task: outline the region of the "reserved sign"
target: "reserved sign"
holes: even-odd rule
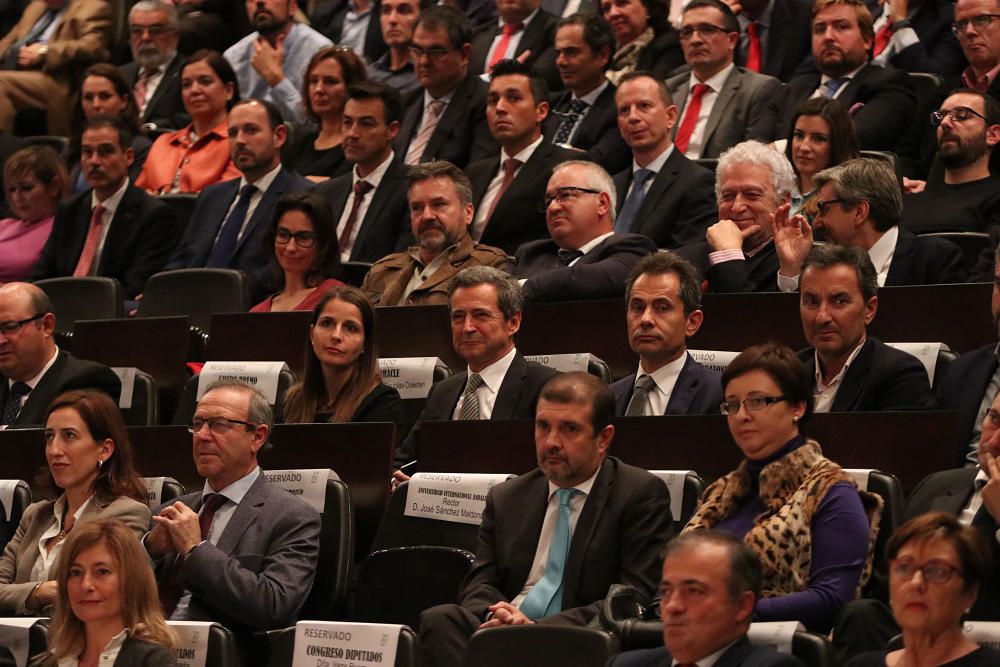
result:
[[[325,506],[326,485],[328,480],[340,481],[339,475],[330,469],[296,469],[294,470],[278,470],[264,471],[263,473],[268,482],[298,497],[322,514]]]
[[[422,399],[426,398],[433,383],[433,372],[440,358],[436,357],[397,357],[393,358],[379,358],[379,365],[383,381],[387,385],[393,387],[399,392],[401,399]]]
[[[534,362],[561,372],[572,372],[576,371],[587,372],[591,356],[589,353],[565,353],[561,354],[539,355],[532,355],[524,357],[529,361]]]
[[[276,403],[279,378],[281,371],[288,367],[286,363],[281,361],[268,362],[264,361],[209,361],[203,367],[199,377],[197,397],[199,401],[209,386],[218,381],[237,381],[244,382],[257,389],[272,406]]]
[[[508,474],[421,473],[417,473],[411,478],[407,488],[406,508],[404,512],[406,516],[428,518],[445,521],[477,525],[481,523],[489,489],[513,476]]]
[[[402,625],[306,621],[296,623],[295,641],[292,667],[360,667],[394,665]]]
[[[174,650],[178,667],[205,667],[207,659],[209,634],[213,622],[181,621],[168,621],[168,624],[175,633],[178,639],[177,646]]]

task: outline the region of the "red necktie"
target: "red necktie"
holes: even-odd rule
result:
[[[496,64],[503,59],[509,46],[512,37],[523,28],[523,23],[505,23],[502,28],[502,35],[494,50],[486,69],[487,71],[491,71]]]
[[[705,84],[699,83],[694,86],[691,99],[685,111],[684,117],[676,135],[674,143],[678,150],[682,153],[686,152],[692,135],[696,125],[700,112],[703,95],[711,89]]]
[[[746,28],[749,40],[748,52],[746,64],[746,68],[759,73],[761,70],[761,47],[760,38],[758,32],[759,25],[755,22],[750,22]]]
[[[873,55],[877,56],[886,49],[892,37],[893,31],[891,21],[887,21],[879,30],[876,34],[874,42]]]
[[[133,91],[136,104],[141,116],[147,103],[146,99],[148,92],[148,81],[150,77],[158,71],[158,69],[151,70],[143,68],[135,85]]]
[[[87,276],[91,274],[92,266],[97,250],[101,234],[101,230],[103,223],[103,214],[105,210],[102,205],[98,204],[93,210],[90,225],[83,249],[77,264],[73,273],[74,277]]]
[[[508,158],[502,165],[504,176],[499,190],[491,205],[483,224],[483,231],[489,222],[498,203],[501,199],[512,182],[518,169],[522,165],[521,161],[514,158]],[[480,232],[481,239],[483,232]]]
[[[354,185],[354,200],[347,220],[339,239],[339,248],[341,252],[345,252],[348,248],[352,233],[357,221],[358,214],[360,206],[368,192],[374,188],[371,184],[363,180],[359,180]]]

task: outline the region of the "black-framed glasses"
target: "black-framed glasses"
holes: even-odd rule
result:
[[[694,24],[696,25],[684,26],[679,30],[679,35],[681,39],[690,39],[696,31],[705,38],[710,38],[717,34],[729,32],[724,28],[710,24]]]
[[[219,417],[216,417],[207,419],[195,417],[188,428],[189,432],[196,434],[201,431],[206,424],[210,431],[217,435],[223,435],[229,432],[233,428],[239,425],[244,426],[247,431],[255,429],[258,425],[248,421],[237,420]]]
[[[438,47],[432,47],[425,49],[416,45],[410,45],[408,49],[411,57],[416,60],[425,55],[430,59],[434,59],[439,58],[455,50],[454,48]]]
[[[937,127],[943,122],[946,117],[950,117],[953,122],[963,122],[973,116],[986,120],[985,116],[968,107],[959,106],[949,110],[940,110],[931,112],[930,119],[932,126]]]
[[[959,568],[943,560],[932,560],[919,566],[909,559],[902,560],[893,558],[890,562],[890,573],[900,579],[910,581],[917,571],[921,572],[923,579],[927,582],[933,584],[943,584],[947,582],[956,574],[960,572]]]
[[[316,241],[316,233],[304,231],[294,233],[284,227],[280,227],[276,230],[275,237],[275,242],[280,245],[287,245],[293,238],[298,248],[307,249],[313,247]]]
[[[581,194],[602,194],[599,190],[575,186],[564,186],[557,189],[555,193],[550,195],[545,196],[539,206],[539,211],[546,212],[553,201],[563,205],[567,204],[573,201]]]
[[[29,323],[43,318],[45,314],[43,313],[21,320],[4,322],[0,323],[0,334],[6,335],[10,335],[15,333]]]
[[[787,400],[786,396],[754,396],[741,400],[731,400],[723,401],[720,405],[720,412],[724,415],[733,415],[737,414],[741,404],[747,411],[757,411],[775,403]]]
[[[157,38],[174,30],[170,27],[162,24],[154,24],[149,26],[137,25],[129,25],[129,32],[132,37],[140,38],[147,32],[151,38]]]
[[[833,198],[833,199],[817,201],[816,206],[817,206],[817,210],[820,215],[826,215],[829,207],[835,204],[839,204],[844,202],[845,200],[841,198]]]
[[[965,19],[954,21],[951,25],[953,33],[958,36],[965,32],[970,22],[976,30],[982,30],[988,27],[994,19],[1000,18],[1000,14],[980,14],[969,19]]]

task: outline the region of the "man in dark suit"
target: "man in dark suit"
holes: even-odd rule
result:
[[[476,74],[490,73],[493,65],[504,59],[517,59],[543,76],[547,84],[554,89],[561,89],[561,83],[555,64],[554,39],[558,18],[540,7],[541,0],[512,0],[498,3],[499,22],[495,25],[486,27],[473,38],[469,70]]]
[[[808,98],[821,95],[838,99],[851,114],[858,136],[860,148],[871,150],[892,150],[911,124],[916,99],[912,86],[905,72],[871,64],[868,57],[874,40],[873,22],[869,11],[862,0],[818,0],[813,8],[812,27],[812,54],[818,72],[798,75],[789,82],[784,96],[776,96],[772,101],[777,117],[775,136],[786,137],[790,135],[792,119],[798,103]]]
[[[596,162],[610,173],[616,173],[629,165],[630,152],[617,129],[617,110],[614,102],[616,87],[605,77],[614,49],[615,41],[614,32],[600,16],[580,14],[568,17],[559,22],[555,38],[556,66],[565,89],[551,104],[551,111],[542,128],[545,141],[585,151],[583,158]]]
[[[167,617],[174,620],[213,621],[223,624],[235,634],[246,658],[251,632],[293,625],[311,588],[319,558],[320,516],[314,509],[285,491],[269,484],[257,463],[258,452],[267,445],[274,417],[266,399],[255,389],[240,382],[221,382],[213,384],[198,402],[191,426],[195,467],[205,480],[204,487],[154,511],[152,528],[142,540],[154,564],[162,604]]]
[[[638,371],[611,384],[610,389],[615,398],[615,413],[619,416],[640,416],[718,414],[723,397],[720,374],[701,365],[686,352],[686,340],[700,329],[704,315],[700,307],[700,278],[695,267],[672,252],[659,252],[642,259],[633,268],[626,291],[626,312],[629,346],[639,357]]]
[[[34,268],[33,279],[67,276],[100,276],[116,278],[123,286],[126,297],[131,298],[142,291],[147,279],[163,267],[175,244],[177,225],[175,214],[169,207],[134,186],[128,179],[128,169],[132,162],[131,133],[120,118],[100,115],[86,121],[81,141],[81,169],[91,189],[77,195],[60,205],[55,217],[51,233]]]
[[[775,78],[735,66],[733,60],[739,33],[739,22],[727,3],[717,0],[693,0],[684,7],[681,31],[681,43],[690,72],[672,77],[666,82],[671,94],[682,106],[680,120],[674,130],[674,145],[689,158],[718,158],[721,153],[741,141],[755,139],[766,143],[773,139],[776,110],[769,104],[781,91],[781,83]]]
[[[936,408],[925,368],[916,357],[888,346],[867,334],[866,329],[875,316],[878,307],[876,272],[867,253],[861,248],[825,245],[813,247],[803,263],[800,285],[800,314],[806,339],[811,346],[798,354],[814,383],[815,412],[926,410]]]
[[[266,100],[246,99],[234,105],[229,116],[230,150],[234,162],[243,174],[242,178],[229,180],[208,187],[200,194],[184,237],[167,264],[166,269],[213,267],[239,269],[248,275],[252,297],[255,302],[264,298],[268,290],[268,262],[274,252],[261,241],[270,225],[274,205],[283,194],[310,190],[314,186],[309,181],[283,168],[280,162],[280,150],[286,139],[287,130],[276,107]]]
[[[381,4],[378,0],[334,0],[329,2],[316,3],[316,8],[311,17],[312,26],[334,43],[349,48],[369,62],[377,60],[386,52],[387,47],[382,34],[380,22]]]
[[[185,126],[191,121],[182,103],[180,79],[182,60],[177,53],[179,39],[177,10],[173,3],[160,0],[140,0],[129,12],[130,45],[134,61],[119,68],[131,90],[139,111],[140,124],[152,124],[159,128],[177,129]]]
[[[78,359],[57,347],[53,338],[56,320],[51,301],[41,289],[32,284],[12,282],[0,287],[0,404],[0,424],[7,426],[41,426],[50,402],[62,392],[77,389],[96,389],[105,392],[117,402],[120,391],[120,382],[117,375],[107,367],[93,362]]]
[[[962,252],[953,242],[933,237],[917,236],[899,225],[903,210],[902,195],[897,176],[890,165],[882,160],[862,158],[851,160],[817,173],[813,179],[818,192],[818,211],[811,228],[802,216],[775,216],[775,240],[780,262],[777,284],[782,291],[794,291],[798,286],[798,278],[803,261],[813,245],[813,235],[840,245],[860,248],[868,253],[877,273],[878,286],[918,285],[965,282],[966,274]]]
[[[549,113],[545,83],[526,66],[514,60],[502,60],[494,68],[488,93],[486,113],[490,131],[501,147],[499,161],[495,156],[470,164],[465,171],[472,184],[476,212],[471,229],[473,239],[502,249],[512,255],[522,243],[546,237],[545,215],[539,208],[554,165],[574,157],[576,152],[543,141],[540,125]]]
[[[675,248],[703,239],[707,227],[715,221],[716,211],[714,188],[714,174],[709,170],[692,162],[673,146],[672,131],[677,119],[678,111],[664,82],[647,73],[635,71],[622,78],[616,96],[616,105],[621,111],[618,120],[619,131],[632,150],[633,166],[615,175],[618,213],[615,225],[616,231],[642,234],[650,238],[659,248]]]
[[[869,5],[875,18],[874,29],[876,34],[872,62],[882,66],[890,66],[909,72],[920,72],[933,73],[943,77],[957,76],[967,63],[951,25],[954,18],[954,4],[916,0],[902,2]]]
[[[474,566],[465,581],[456,604],[433,607],[421,614],[420,635],[424,666],[460,665],[468,637],[477,629],[536,622],[585,626],[598,615],[610,585],[617,583],[635,586],[642,595],[650,595],[656,586],[661,551],[672,530],[666,486],[645,471],[606,455],[614,435],[612,397],[601,381],[583,372],[563,374],[549,381],[542,390],[535,416],[535,445],[539,468],[492,488],[487,498]]]
[[[493,267],[479,266],[465,269],[456,275],[449,287],[449,308],[451,316],[452,342],[456,352],[468,365],[467,372],[457,374],[432,386],[425,407],[412,431],[396,450],[394,464],[396,468],[418,458],[417,446],[421,422],[460,419],[525,419],[533,416],[538,395],[545,382],[557,373],[553,369],[526,360],[515,348],[514,338],[520,328],[523,302],[520,286],[508,274]],[[404,480],[406,476],[396,471],[396,480]]]
[[[497,145],[490,134],[485,118],[486,83],[469,71],[470,42],[469,28],[463,15],[452,6],[438,5],[423,11],[417,21],[411,47],[421,87],[405,101],[406,108],[395,148],[407,165],[414,165],[423,162],[445,160],[462,169],[472,161],[497,154]]]
[[[529,301],[554,301],[619,297],[631,268],[639,259],[657,251],[655,244],[642,234],[616,233],[614,229],[616,193],[611,177],[600,166],[588,161],[569,161],[557,165],[548,183],[545,195],[546,220],[550,238],[526,243],[517,249],[515,274],[522,282],[525,299]]]
[[[749,70],[774,77],[784,82],[791,80],[798,70],[810,57],[810,27],[812,4],[811,0],[745,0],[740,3],[742,9],[738,16],[740,27],[740,36],[736,57],[737,64]],[[756,48],[753,43],[756,38]]]
[[[335,178],[317,188],[317,194],[324,196],[339,219],[336,230],[342,261],[374,262],[391,253],[405,249],[412,242],[408,221],[405,179],[405,168],[392,149],[392,143],[398,131],[402,104],[398,93],[383,83],[359,82],[350,86],[343,114],[343,147],[346,158],[355,164],[352,172]]]
[[[803,663],[793,656],[780,654],[769,646],[752,646],[747,636],[756,602],[760,598],[762,570],[758,556],[743,543],[727,533],[716,531],[695,531],[672,540],[666,547],[660,584],[660,617],[664,620],[663,647],[629,651],[619,654],[609,663],[609,667],[669,667],[674,664],[694,665],[715,654],[719,654],[712,663],[714,667],[800,667]]]

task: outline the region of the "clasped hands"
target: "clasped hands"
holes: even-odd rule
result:
[[[202,542],[201,531],[198,514],[182,502],[178,501],[163,508],[160,514],[152,518],[156,524],[146,537],[146,545],[151,555],[155,558],[173,552],[186,556],[196,546]]]
[[[488,609],[492,614],[490,618],[479,626],[480,629],[510,625],[534,624],[535,622],[524,614],[516,607],[510,603],[501,601],[492,605]]]

